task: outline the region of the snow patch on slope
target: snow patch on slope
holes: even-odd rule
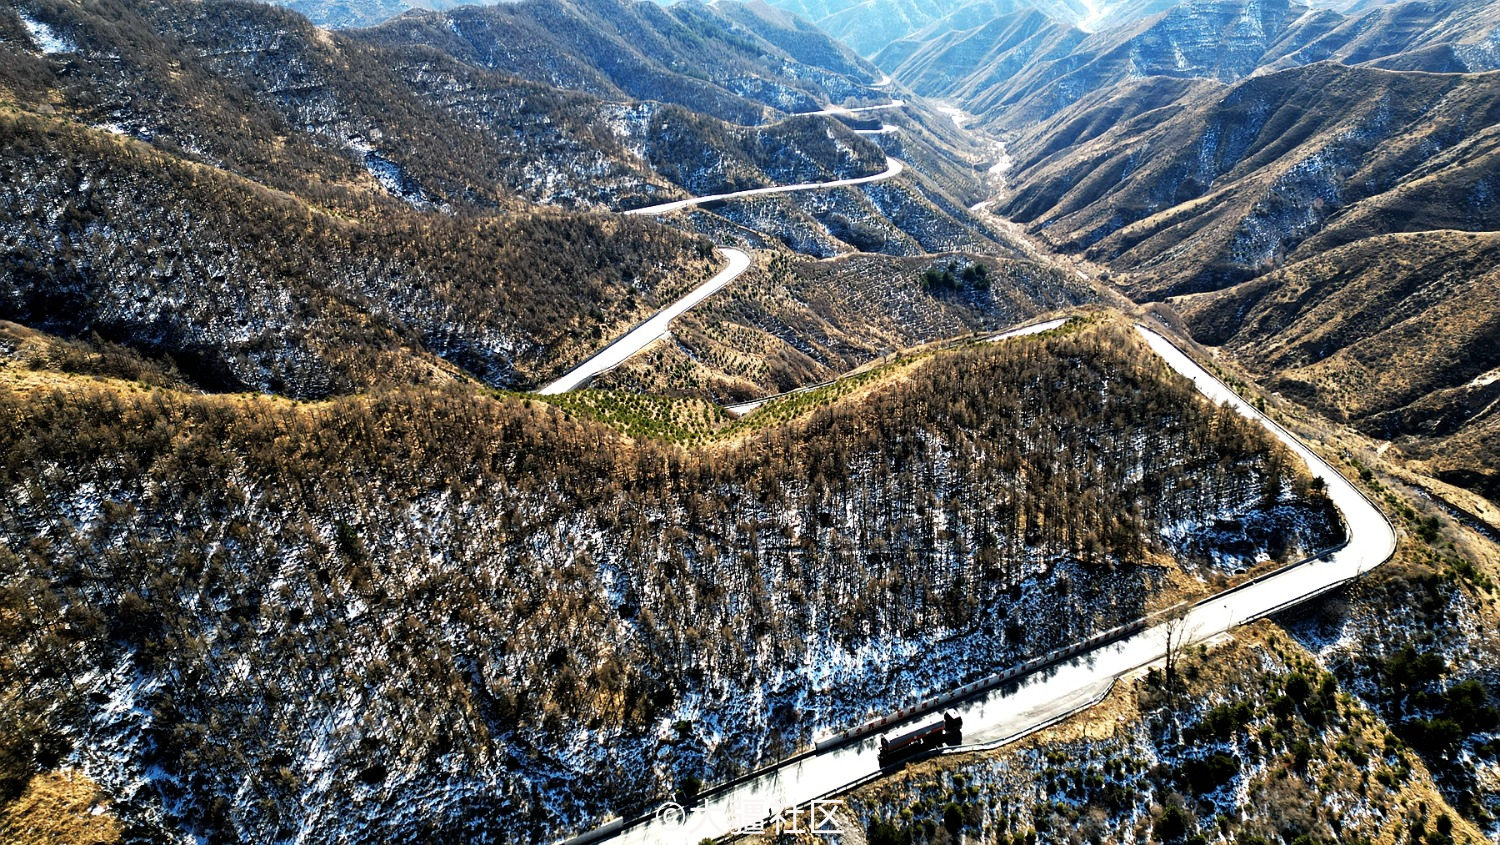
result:
[[[437,204],[431,200],[417,183],[408,176],[400,165],[379,153],[373,145],[363,139],[352,138],[345,141],[349,148],[361,155],[366,170],[379,185],[390,194],[399,198],[417,210],[437,210],[450,213],[451,208],[447,203]]]
[[[49,25],[35,19],[24,12],[17,10],[17,14],[31,39],[41,53],[49,55],[64,54],[74,52],[76,47],[71,40],[59,33]]]

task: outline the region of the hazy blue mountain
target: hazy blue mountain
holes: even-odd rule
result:
[[[1158,76],[1232,83],[1258,73],[1328,61],[1427,72],[1479,72],[1500,67],[1500,7],[1477,0],[1425,0],[1380,6],[1347,15],[1286,0],[1189,0],[1128,24],[1093,33],[1031,10],[1010,13],[965,30],[934,27],[893,43],[875,57],[875,62],[902,83],[925,96],[953,99],[969,112],[1012,126],[1050,117],[1093,92]]]

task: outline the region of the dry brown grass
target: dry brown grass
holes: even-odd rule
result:
[[[101,795],[95,782],[77,770],[64,769],[33,777],[24,793],[14,801],[0,809],[0,840],[11,845],[98,845],[120,842],[121,826],[109,809],[109,802]]]

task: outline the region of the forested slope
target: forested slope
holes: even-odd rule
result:
[[[931,250],[1011,251],[964,208],[973,185],[956,133],[922,131],[930,111],[900,112],[901,134],[861,136],[858,119],[764,113],[765,125],[739,126],[666,102],[600,98],[505,74],[457,46],[328,33],[286,10],[239,2],[65,3],[38,0],[0,10],[0,127],[7,145],[0,199],[0,317],[66,335],[119,341],[172,364],[199,387],[320,397],[373,386],[471,377],[499,387],[527,387],[548,380],[715,270],[703,232],[721,242],[830,255],[861,248],[905,255]],[[573,9],[575,31],[617,14],[700,36],[681,56],[703,59],[727,38],[737,44],[736,79],[782,73],[820,106],[861,64],[827,42],[741,9],[730,19],[680,21],[606,2]],[[682,235],[640,221],[542,211],[534,204],[615,211],[666,198],[879,173],[886,168],[889,153],[914,155],[933,176],[906,176],[890,184],[732,207],[671,221]],[[743,228],[769,215],[784,225],[760,235]],[[545,4],[494,12],[507,20],[541,13]],[[832,64],[815,74],[791,55]],[[978,307],[965,319],[996,319]]]
[[[693,778],[717,779],[877,709],[1137,616],[1155,603],[1221,583],[1228,569],[1330,543],[1340,533],[1326,503],[1267,436],[1234,414],[1205,405],[1124,330],[1109,325],[936,356],[851,398],[734,440],[688,450],[619,433],[533,401],[490,397],[462,387],[391,391],[308,404],[263,397],[207,396],[51,368],[129,374],[118,352],[53,349],[46,337],[10,332],[0,394],[0,573],[3,577],[5,685],[6,790],[71,755],[117,799],[116,810],[133,830],[189,831],[208,840],[287,839],[537,841],[646,802]]]
[[[996,752],[957,755],[923,763],[892,778],[864,786],[849,797],[843,824],[867,833],[870,845],[952,841],[1014,843],[1069,840],[1183,842],[1219,836],[1241,843],[1372,843],[1404,838],[1435,842],[1483,842],[1484,831],[1461,815],[1435,784],[1448,767],[1428,762],[1390,731],[1378,712],[1338,683],[1338,679],[1271,622],[1259,622],[1230,641],[1187,653],[1173,678],[1158,669],[1122,681],[1102,704]],[[1494,709],[1481,703],[1480,718],[1494,719]]]
[[[1233,83],[1265,73],[1324,62],[1398,70],[1443,73],[1486,72],[1500,67],[1500,12],[1483,0],[1415,0],[1411,2],[1380,2],[1344,12],[1291,0],[1147,0],[1141,3],[1103,4],[1106,20],[1086,29],[1035,4],[996,10],[959,23],[947,21],[889,44],[873,61],[922,96],[949,98],[993,126],[1015,130],[1042,121],[1084,99],[1144,80],[1167,78]]]
[[[1489,230],[1500,224],[1487,197],[1496,153],[1495,123],[1500,107],[1500,74],[1440,75],[1381,71],[1327,64],[1261,75],[1231,87],[1203,91],[1126,118],[1096,134],[1051,124],[1016,145],[1019,190],[1004,203],[1007,211],[1057,244],[1130,273],[1123,281],[1129,294],[1146,299],[1218,289],[1258,275],[1280,264],[1372,235],[1440,229]]]
[[[372,44],[428,46],[471,64],[613,100],[630,99],[669,102],[734,123],[755,124],[771,113],[816,111],[830,99],[884,98],[870,86],[878,73],[825,34],[806,34],[817,44],[792,49],[814,60],[804,64],[775,42],[776,35],[738,23],[707,4],[689,3],[666,7],[636,0],[523,0],[489,6],[465,6],[438,13],[416,12],[357,35]]]
[[[106,0],[86,6],[35,0],[0,15],[0,97],[144,140],[171,154],[187,157],[342,210],[390,200],[424,209],[512,209],[522,200],[569,207],[614,209],[644,204],[652,197],[880,172],[885,162],[878,149],[831,118],[779,124],[780,112],[743,101],[730,122],[683,108],[669,89],[640,100],[614,88],[597,89],[488,62],[455,44],[326,33],[292,12],[256,3],[134,3]],[[830,100],[842,100],[856,84],[837,72],[801,66],[766,42],[758,43],[776,55],[741,59],[744,77],[785,72],[798,77],[798,111],[816,110]],[[691,59],[733,43],[744,51],[743,37],[709,28]],[[49,49],[35,43],[21,22],[22,15],[58,40]],[[681,159],[652,158],[656,147]],[[695,64],[681,78],[706,72]]]
[[[1449,478],[1494,497],[1500,462],[1491,427],[1497,303],[1493,240],[1500,221],[1493,195],[1500,136],[1500,73],[1439,75],[1324,64],[1256,76],[1227,88],[1146,82],[1087,100],[1030,131],[1012,147],[1018,160],[1017,187],[1002,206],[1044,238],[1117,271],[1112,280],[1138,300],[1166,300],[1182,313],[1196,339],[1211,345],[1228,344],[1251,369],[1281,389],[1380,438],[1398,442]]]
[[[1100,295],[1091,285],[1055,268],[1030,260],[949,255],[900,258],[866,254],[825,262],[797,262],[782,254],[757,264],[729,290],[675,321],[670,338],[597,378],[593,385],[657,394],[704,396],[727,402],[752,399],[827,380],[908,347],[1020,323],[1036,315],[1097,301]],[[951,266],[960,279],[967,270],[974,281],[933,288],[924,282],[927,271],[944,272]]]
[[[252,389],[302,397],[324,396],[372,386],[454,379],[463,373],[496,385],[532,384],[712,274],[719,262],[706,242],[632,218],[543,211],[500,217],[425,215],[397,207],[350,219],[215,169],[169,157],[145,145],[47,117],[0,112],[0,134],[7,149],[0,188],[0,317],[71,336],[93,333],[172,360],[199,384],[210,389]]]
[[[1500,444],[1494,437],[1500,393],[1500,328],[1493,316],[1500,303],[1500,234],[1442,230],[1363,239],[1306,259],[1226,290],[1182,299],[1176,305],[1206,342],[1225,344],[1270,385],[1376,437],[1396,441],[1413,457],[1428,460],[1429,472],[1500,500]]]

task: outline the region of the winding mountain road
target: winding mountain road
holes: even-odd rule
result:
[[[1059,328],[1068,323],[1071,318],[1067,317],[1062,317],[1005,331],[987,338],[987,342],[994,343],[1015,338],[1039,334]]]
[[[819,111],[799,113],[799,115],[816,115],[845,116],[880,111],[899,109],[908,105],[902,100],[894,100],[890,102],[876,105],[857,107],[829,106]]]
[[[729,260],[726,268],[679,300],[615,340],[577,367],[536,391],[542,395],[556,395],[577,389],[594,377],[618,365],[668,333],[670,322],[728,284],[748,269],[752,260],[745,252],[732,248],[719,248],[719,252]],[[888,180],[901,174],[906,167],[901,161],[887,156],[887,170],[877,174],[822,182],[766,187],[736,192],[691,198],[625,211],[628,216],[652,216],[669,214],[712,202],[750,197],[856,186]],[[896,100],[886,104],[854,108],[832,106],[809,115],[844,115],[904,107],[904,101]],[[890,83],[887,75],[877,86]],[[897,127],[882,127],[882,132]]]
[[[1191,645],[1338,588],[1387,560],[1396,550],[1396,532],[1378,509],[1343,476],[1289,432],[1265,416],[1157,331],[1138,325],[1140,335],[1171,369],[1189,379],[1203,396],[1261,424],[1303,460],[1311,474],[1321,479],[1347,527],[1348,542],[1331,552],[1276,571],[1192,605],[1179,620],[1157,624],[994,689],[952,709],[963,718],[966,747],[993,747],[1014,740],[1101,701],[1117,678],[1164,658],[1171,637]],[[676,810],[608,825],[573,841],[592,842],[618,837],[620,842],[660,845],[689,844],[728,833],[764,818],[768,810],[799,806],[840,792],[878,773],[878,734],[819,753],[803,755],[709,796],[689,812]]]
[[[1347,529],[1348,542],[1330,552],[1281,569],[1194,604],[1174,621],[1158,623],[1006,683],[949,708],[963,717],[966,748],[1000,746],[1099,702],[1119,677],[1164,658],[1171,642],[1198,643],[1340,587],[1388,559],[1394,553],[1397,534],[1379,510],[1341,474],[1287,431],[1254,408],[1157,331],[1140,324],[1139,334],[1170,368],[1190,380],[1203,396],[1261,424],[1303,460],[1311,474],[1322,480]],[[688,844],[729,833],[766,817],[768,810],[804,806],[813,800],[837,794],[878,774],[878,733],[791,759],[722,789],[714,790],[688,812],[673,804],[642,818],[615,821],[569,841],[575,845],[617,839],[623,843]],[[740,250],[723,248],[729,266],[694,291],[620,337],[576,369],[539,391],[551,395],[569,391],[625,360],[667,333],[671,321],[729,283],[750,267],[750,257]],[[887,171],[873,176],[759,189],[681,200],[625,212],[634,215],[663,215],[719,200],[861,185],[893,178],[905,170],[902,162],[889,158]],[[994,341],[1040,332],[1063,324],[1059,319],[995,335]],[[899,102],[859,110],[900,107]],[[831,109],[824,113],[849,113],[857,110]]]
[[[752,260],[745,252],[732,248],[719,248],[719,252],[728,259],[728,266],[718,274],[682,298],[612,342],[599,352],[560,378],[536,391],[542,395],[554,395],[574,391],[592,378],[618,365],[667,333],[670,322],[728,284],[748,269]],[[902,173],[906,167],[901,161],[888,157],[886,171],[869,176],[849,178],[819,183],[808,183],[760,188],[725,194],[696,197],[623,212],[629,215],[659,215],[672,213],[713,201],[777,194],[855,186],[888,180]]]
[[[618,365],[668,333],[670,322],[728,284],[742,274],[751,264],[751,257],[740,249],[722,248],[718,252],[728,260],[727,267],[682,298],[638,325],[568,373],[537,391],[540,395],[556,395],[574,390],[593,377]]]
[[[887,170],[870,176],[849,178],[817,183],[806,183],[758,188],[736,192],[690,198],[626,211],[627,215],[660,215],[672,213],[711,202],[768,195],[856,186],[888,180],[901,174],[906,167],[901,161],[887,157]]]

